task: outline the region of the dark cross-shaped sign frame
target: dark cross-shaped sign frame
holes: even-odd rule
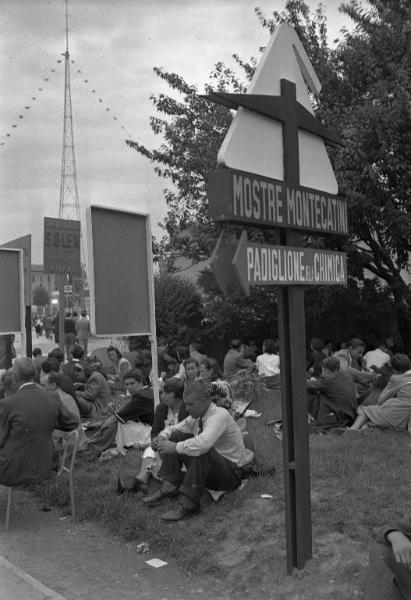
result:
[[[280,354],[282,367],[281,372],[281,391],[283,430],[283,455],[286,515],[287,565],[289,573],[295,568],[301,569],[312,556],[312,538],[309,453],[307,394],[305,373],[306,357],[304,289],[297,285],[280,285],[278,294]],[[296,100],[296,84],[281,78],[281,95],[276,97],[264,95],[214,93],[205,97],[230,108],[242,107],[278,121],[282,122],[284,158],[284,181],[291,186],[299,186],[300,180],[298,130],[302,129],[321,137],[327,142],[335,144],[341,143],[337,134],[327,128]],[[296,230],[277,228],[277,242],[284,246],[302,246],[302,233]]]

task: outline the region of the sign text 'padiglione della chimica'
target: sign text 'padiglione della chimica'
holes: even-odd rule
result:
[[[321,249],[248,243],[245,231],[241,237],[233,259],[233,266],[236,271],[240,284],[245,292],[249,294],[249,287],[257,285],[347,285],[347,266],[345,253]]]

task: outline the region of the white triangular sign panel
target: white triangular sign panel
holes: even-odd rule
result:
[[[237,112],[229,129],[218,154],[218,163],[231,168],[250,172],[275,179],[284,180],[282,126],[280,122],[240,107]],[[252,94],[280,96],[280,79],[286,79],[296,84],[297,101],[314,115],[305,81],[314,93],[319,93],[321,86],[308,57],[294,29],[287,24],[282,24],[277,27],[268,44],[247,91]],[[299,130],[300,185],[334,194],[338,194],[338,185],[322,138],[304,131]]]

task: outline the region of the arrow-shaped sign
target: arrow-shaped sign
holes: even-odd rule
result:
[[[227,243],[224,231],[221,231],[219,238],[211,256],[210,263],[211,268],[218,284],[223,293],[227,295],[233,287],[238,287],[238,280],[236,274],[233,269],[232,263],[235,251],[236,251],[236,240]]]
[[[345,253],[319,249],[258,244],[248,242],[245,230],[241,236],[233,258],[232,263],[240,284],[245,294],[250,295],[250,286],[271,285],[347,285],[347,269]]]

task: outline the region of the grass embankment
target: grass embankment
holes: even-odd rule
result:
[[[284,506],[282,474],[282,443],[274,437],[273,428],[266,423],[278,414],[279,396],[278,391],[260,392],[251,407],[264,414],[258,419],[249,419],[248,429],[256,445],[257,457],[267,466],[275,464],[278,472],[272,477],[263,476],[247,481],[243,489],[227,494],[216,504],[208,496],[204,498],[202,512],[199,516],[177,524],[163,524],[159,516],[173,504],[171,500],[156,508],[148,508],[142,504],[140,494],[116,495],[116,481],[119,474],[138,473],[141,452],[130,450],[125,458],[115,458],[108,462],[88,462],[79,456],[75,474],[76,503],[78,519],[99,520],[128,540],[147,543],[156,556],[174,556],[187,572],[197,571],[224,578],[233,591],[233,597],[245,598],[344,599],[359,597],[360,581],[373,528],[409,515],[410,479],[410,437],[406,434],[370,430],[357,434],[345,433],[341,436],[313,434],[310,438],[314,559],[300,577],[287,577],[285,573]],[[53,494],[52,501],[63,505],[68,499],[66,485],[60,483]],[[273,499],[261,499],[263,493],[271,494]]]

